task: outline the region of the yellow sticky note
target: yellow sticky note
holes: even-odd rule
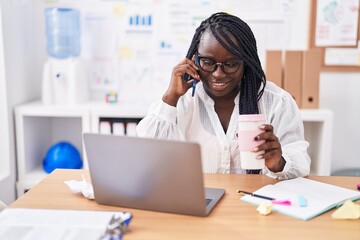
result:
[[[221,9],[220,12],[224,12],[230,14],[234,14],[233,11],[233,9],[229,7],[225,7]]]
[[[257,208],[256,210],[261,214],[264,215],[268,215],[270,214],[272,210],[272,206],[273,206],[272,204],[262,203],[260,203]]]
[[[122,59],[130,59],[132,56],[132,48],[128,46],[123,46],[119,48],[119,57]]]
[[[337,219],[359,219],[360,217],[360,206],[356,204],[350,200],[347,200],[345,203],[332,214],[332,218]]]
[[[113,16],[121,17],[125,15],[126,10],[125,9],[125,5],[123,4],[114,4],[112,10]]]

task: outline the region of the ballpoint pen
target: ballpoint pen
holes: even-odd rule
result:
[[[250,195],[254,197],[260,198],[268,200],[275,200],[275,198],[265,196],[256,194],[250,192],[239,190],[236,192],[246,195]]]
[[[196,79],[193,79],[194,83],[193,81],[192,90],[192,97],[194,97],[196,87],[197,81],[196,83]],[[199,58],[197,50],[195,53],[195,63],[199,68]]]
[[[193,79],[194,83],[193,81],[192,90],[192,97],[194,97],[196,85],[196,79]]]

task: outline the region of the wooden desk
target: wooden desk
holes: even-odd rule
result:
[[[63,182],[67,180],[81,180],[81,174],[90,179],[87,170],[56,170],[11,205],[12,208],[36,208],[61,209],[130,211],[134,216],[130,226],[130,232],[125,235],[124,239],[128,240],[135,239],[212,239],[216,240],[223,239],[268,239],[295,239],[337,240],[341,239],[350,240],[360,240],[360,220],[335,220],[330,217],[332,210],[309,221],[304,221],[274,212],[267,216],[260,215],[256,210],[256,206],[240,201],[236,189],[246,189],[253,191],[267,184],[277,182],[275,180],[263,175],[237,175],[215,174],[205,174],[205,186],[210,187],[220,187],[226,189],[226,194],[208,217],[197,217],[131,209],[100,205],[79,195],[72,193]],[[348,188],[353,190],[356,183],[360,182],[360,177],[317,177],[313,176],[312,179]]]

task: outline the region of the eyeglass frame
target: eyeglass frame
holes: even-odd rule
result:
[[[195,53],[195,58],[196,58],[195,62],[198,67],[203,71],[208,73],[212,73],[216,71],[219,65],[224,74],[232,74],[236,73],[239,69],[241,65],[241,64],[245,61],[239,58],[233,59],[239,63],[235,71],[231,72],[225,71],[224,66],[228,61],[218,62],[212,59],[207,57],[199,56],[199,54],[197,50]],[[211,65],[213,67],[214,65],[214,70],[210,71],[203,69],[203,67],[201,65],[201,59],[207,59],[213,61],[214,63],[215,64]]]

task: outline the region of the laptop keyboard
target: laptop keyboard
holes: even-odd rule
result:
[[[206,201],[206,205],[207,207],[210,203],[210,201],[211,203],[213,199],[211,198],[207,198],[205,199]]]

